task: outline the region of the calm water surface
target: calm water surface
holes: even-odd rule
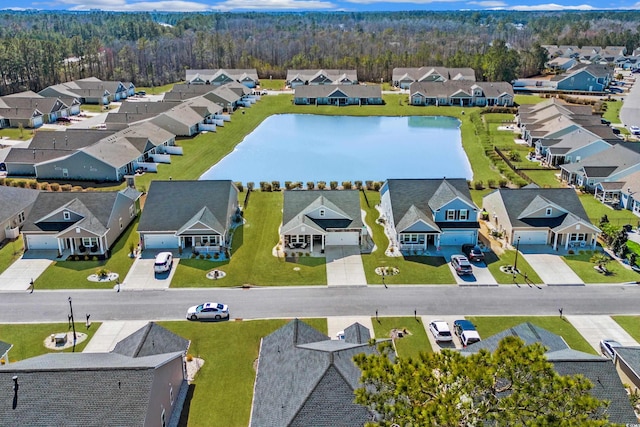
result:
[[[434,178],[449,177],[472,179],[472,169],[461,144],[460,123],[457,119],[445,117],[363,117],[288,114],[270,116],[241,142],[233,151],[201,176],[201,179],[228,179],[241,182],[280,181],[326,181],[336,181],[375,180],[380,181],[390,178]]]

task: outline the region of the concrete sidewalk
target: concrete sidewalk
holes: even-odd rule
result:
[[[598,353],[601,353],[599,342],[603,339],[612,339],[620,343],[625,346],[638,346],[639,344],[617,323],[609,316],[604,315],[574,316],[564,316],[589,343]]]
[[[145,321],[107,321],[102,323],[92,338],[83,351],[85,353],[99,353],[110,352],[116,345],[119,341],[145,326],[149,322]]]
[[[371,334],[371,338],[375,338],[372,320],[370,316],[336,316],[327,318],[328,332],[328,336],[332,339],[337,339],[337,333],[342,331],[356,322],[369,329]]]
[[[336,286],[366,286],[367,283],[361,256],[359,246],[329,246],[325,248],[327,279],[327,283],[329,287]]]

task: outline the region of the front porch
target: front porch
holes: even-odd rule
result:
[[[206,254],[211,253],[221,252],[226,249],[226,245],[223,244],[224,242],[223,236],[219,235],[203,235],[201,236],[194,235],[190,236],[179,236],[180,249],[187,250],[191,249],[191,252],[199,254],[202,253]]]
[[[71,255],[77,255],[102,256],[106,255],[109,249],[106,240],[106,236],[102,236],[98,237],[61,237],[57,238],[58,246],[58,252],[63,253],[68,250]]]

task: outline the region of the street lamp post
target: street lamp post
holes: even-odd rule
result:
[[[520,236],[519,235],[516,244],[516,251],[514,263],[514,274],[517,274],[518,270],[517,269],[517,264],[519,249]]]
[[[74,320],[72,304],[72,298],[68,296],[68,300],[70,307],[70,312],[69,319],[72,327],[73,333],[73,350],[71,351],[75,352],[76,341],[77,339]]]

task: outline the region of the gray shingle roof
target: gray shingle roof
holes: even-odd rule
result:
[[[342,85],[321,85],[297,86],[294,90],[294,98],[365,98],[382,98],[382,90],[380,85]]]
[[[113,353],[52,353],[5,365],[0,367],[0,421],[2,425],[23,426],[116,426],[145,425],[154,382],[158,380],[155,369],[181,356],[181,352],[138,358],[131,358]],[[13,390],[13,375],[18,377],[18,393]]]
[[[7,352],[13,347],[13,345],[5,342],[4,341],[0,341],[0,357],[4,355]]]
[[[431,76],[439,75],[448,80],[459,79],[470,81],[476,81],[475,72],[472,68],[449,68],[434,66],[424,66],[426,67],[414,68],[394,68],[392,72],[392,80],[394,81],[409,80],[418,81],[422,79],[427,79]]]
[[[451,97],[459,92],[464,92],[467,96],[471,96],[473,88],[477,87],[481,89],[482,93],[485,98],[496,98],[502,95],[507,95],[514,96],[513,88],[510,83],[504,82],[472,82],[464,80],[448,80],[443,82],[415,82],[410,85],[410,96],[419,93],[426,97]]]
[[[182,337],[153,322],[150,322],[142,328],[118,342],[112,352],[134,358],[162,354],[180,352],[186,352],[189,346],[189,340]]]
[[[482,349],[492,352],[496,350],[500,341],[507,336],[515,336],[521,339],[528,345],[535,343],[540,343],[546,347],[550,352],[569,349],[569,347],[561,336],[552,333],[536,325],[526,322],[500,332],[492,336],[470,345],[461,352],[471,354],[476,353]]]
[[[225,231],[230,227],[231,215],[235,212],[230,212],[230,208],[237,203],[237,189],[230,180],[175,181],[153,181],[149,188],[145,204],[138,227],[139,232],[176,232],[189,222],[205,207],[211,212],[218,222],[223,226]]]
[[[34,203],[40,193],[38,190],[26,189],[16,187],[0,186],[0,223],[24,210]]]
[[[337,84],[345,79],[347,79],[353,82],[357,82],[357,70],[324,69],[310,69],[308,70],[288,70],[286,81],[290,82],[294,80],[300,80],[304,82],[308,82],[322,75],[327,79],[333,82],[333,84]]]
[[[359,192],[356,190],[320,190],[314,191],[292,190],[284,192],[283,213],[283,232],[291,228],[304,223],[313,223],[315,226],[325,230],[328,228],[363,228],[361,213]],[[347,218],[340,220],[315,220],[306,216],[305,213],[322,206],[335,211]]]
[[[371,418],[370,412],[364,407],[354,403],[353,390],[359,386],[360,371],[352,361],[353,356],[363,352],[369,354],[375,351],[375,347],[342,341],[332,340],[299,320],[293,320],[273,333],[263,338],[261,348],[255,386],[251,420],[251,426],[349,426],[362,425]],[[361,340],[365,335],[359,326],[354,325],[350,331],[349,327],[344,333],[359,335]]]

